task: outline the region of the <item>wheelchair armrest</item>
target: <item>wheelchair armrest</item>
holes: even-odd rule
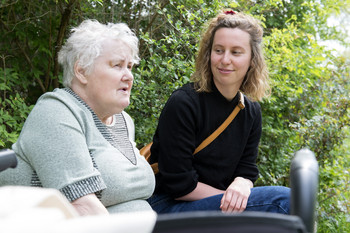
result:
[[[317,203],[318,181],[318,164],[316,159],[314,153],[307,149],[303,149],[296,152],[291,164],[290,175],[291,199],[291,214],[299,216],[303,221],[308,232],[314,232],[316,204]]]
[[[17,165],[17,160],[16,155],[14,151],[9,149],[2,149],[4,150],[0,150],[0,172],[6,170],[6,169],[12,167],[10,168],[15,168]]]

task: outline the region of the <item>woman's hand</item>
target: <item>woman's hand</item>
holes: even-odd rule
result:
[[[250,190],[253,186],[253,183],[249,180],[241,177],[237,177],[226,190],[221,201],[221,205],[220,208],[221,208],[223,212],[241,212],[245,210],[247,205],[247,202],[251,192]]]
[[[77,199],[71,203],[76,210],[77,210],[78,214],[82,216],[89,215],[108,215],[109,213],[102,203],[100,201],[95,194],[89,194],[87,195]]]

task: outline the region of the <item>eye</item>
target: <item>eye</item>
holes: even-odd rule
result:
[[[238,50],[234,50],[232,53],[232,54],[237,55],[243,54],[242,53],[242,51]]]
[[[130,70],[132,70],[133,66],[133,64],[131,63],[129,64],[128,64],[127,68]]]

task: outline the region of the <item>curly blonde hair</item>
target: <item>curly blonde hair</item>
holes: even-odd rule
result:
[[[260,101],[264,97],[268,96],[270,92],[270,89],[268,81],[268,72],[263,53],[262,46],[263,29],[260,21],[249,15],[242,13],[236,13],[232,11],[225,11],[219,14],[214,18],[209,21],[206,29],[203,33],[195,63],[195,71],[191,77],[191,79],[194,83],[195,87],[198,92],[210,92],[212,89],[212,83],[213,75],[211,69],[210,60],[213,41],[216,31],[221,28],[238,28],[246,32],[250,35],[250,44],[252,52],[251,57],[251,64],[240,88],[243,93],[251,99],[255,101]]]

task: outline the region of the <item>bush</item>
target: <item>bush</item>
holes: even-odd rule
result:
[[[11,148],[11,145],[16,141],[21,130],[25,120],[31,110],[33,106],[27,104],[24,97],[14,91],[17,85],[21,82],[15,70],[10,69],[6,69],[5,72],[0,68],[0,127],[0,148]]]
[[[306,147],[315,152],[320,166],[320,185],[318,213],[318,232],[335,232],[345,230],[348,224],[349,200],[348,188],[349,180],[349,141],[343,145],[344,138],[349,137],[349,111],[349,54],[336,55],[321,45],[320,40],[334,39],[348,46],[346,35],[342,31],[327,25],[327,19],[334,14],[339,14],[342,9],[349,9],[349,1],[304,1],[300,0],[290,1],[275,0],[269,1],[229,1],[195,0],[127,1],[120,0],[110,1],[96,0],[82,1],[68,0],[39,2],[34,1],[10,2],[0,6],[0,57],[2,62],[0,68],[0,147],[9,147],[16,141],[25,119],[38,97],[45,92],[60,86],[59,79],[60,75],[56,58],[58,49],[69,27],[76,25],[86,18],[95,18],[102,22],[123,21],[133,28],[140,39],[140,50],[141,62],[134,70],[135,81],[131,98],[131,105],[126,109],[134,119],[136,127],[136,141],[139,148],[151,141],[162,108],[171,93],[177,88],[188,82],[194,68],[194,59],[203,24],[223,7],[231,7],[238,11],[249,13],[261,19],[265,27],[264,46],[269,69],[272,88],[272,96],[261,103],[263,116],[263,132],[260,146],[258,163],[260,171],[260,176],[257,185],[289,185],[289,166],[294,153],[300,149]]]

